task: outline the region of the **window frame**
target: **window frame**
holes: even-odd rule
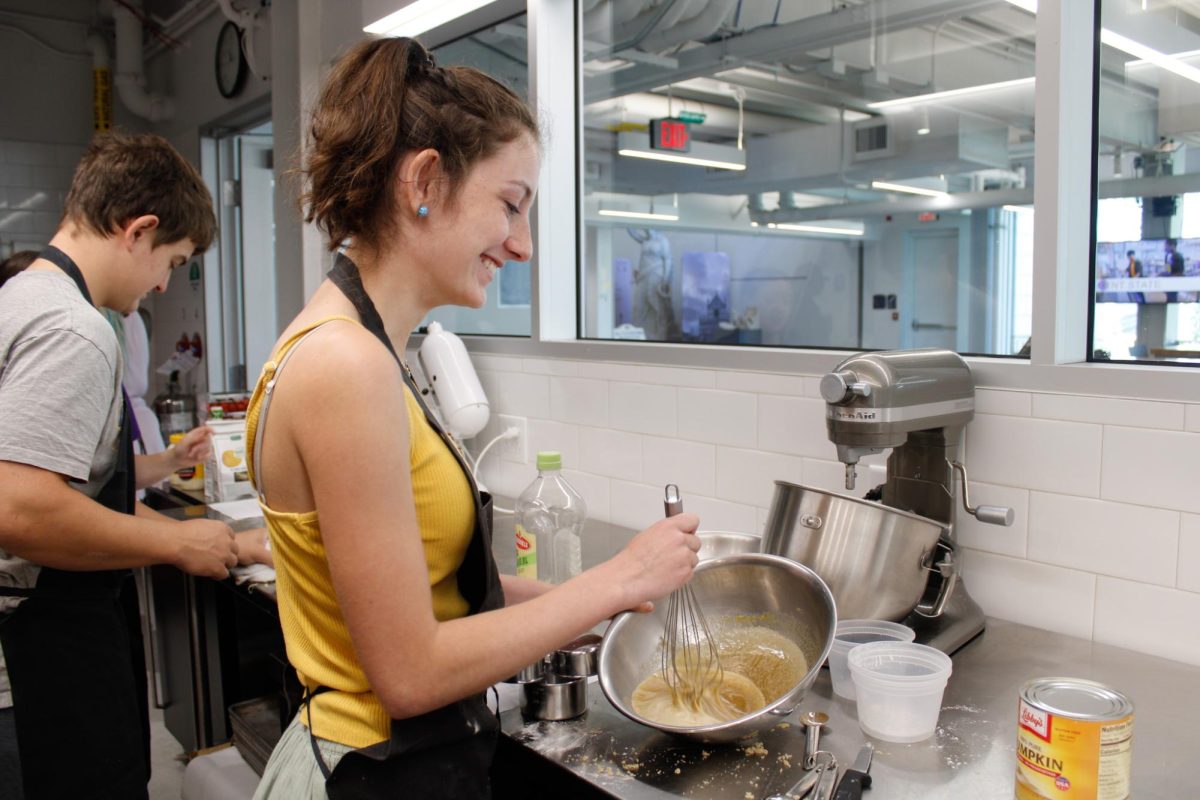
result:
[[[1034,191],[1033,342],[1029,361],[983,356],[966,357],[981,388],[1193,402],[1200,396],[1200,371],[1187,367],[1089,361],[1091,303],[1090,280],[1094,260],[1096,86],[1099,39],[1099,1],[1040,0],[1036,24],[1037,53],[1035,58],[1037,135],[1034,152],[1038,178]],[[855,351],[586,340],[578,338],[583,316],[577,289],[583,247],[581,126],[582,122],[582,71],[579,67],[581,14],[575,0],[528,0],[531,99],[543,123],[546,143],[540,177],[539,200],[533,222],[535,250],[531,265],[533,315],[530,338],[463,335],[470,352],[524,358],[555,358],[725,370],[811,375],[824,373]],[[501,0],[470,16],[457,29],[484,27],[486,16],[512,0]],[[555,70],[567,38],[573,43],[575,70]],[[1081,186],[1089,191],[1089,204],[1078,203]],[[543,265],[572,264],[573,268],[542,269]]]

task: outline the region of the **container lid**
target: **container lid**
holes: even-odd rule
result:
[[[1081,719],[1110,720],[1127,716],[1133,712],[1132,702],[1123,693],[1094,681],[1072,678],[1056,677],[1031,680],[1021,689],[1021,697],[1027,702],[1052,713]]]
[[[560,451],[538,451],[536,459],[536,466],[539,471],[546,470],[559,470],[562,466],[562,457]]]

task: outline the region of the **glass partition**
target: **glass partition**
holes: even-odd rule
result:
[[[486,304],[480,309],[447,306],[436,309],[422,322],[422,326],[436,320],[455,333],[529,336],[531,332],[531,303],[530,264],[525,262],[508,262],[498,272],[488,288]],[[525,13],[435,48],[433,53],[441,66],[466,65],[475,67],[503,82],[521,96],[527,98],[529,82],[528,41]]]
[[[959,11],[939,2],[894,4],[882,0],[820,5],[805,0],[618,3],[600,0],[582,10],[581,335],[585,338],[848,349],[943,346],[965,353],[1020,356],[1029,337],[1031,310],[1035,17],[1024,5],[963,3]]]
[[[1107,0],[1100,2],[1100,55],[1096,120],[1097,189],[1093,291],[1092,359],[1145,362],[1200,364],[1200,145],[1200,19],[1194,4],[1180,0],[1159,0],[1153,3]]]

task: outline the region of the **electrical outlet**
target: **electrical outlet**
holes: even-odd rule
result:
[[[527,444],[528,440],[527,423],[527,418],[508,415],[497,415],[497,421],[501,433],[511,427],[517,427],[518,435],[514,438],[504,440],[496,444],[497,457],[523,464],[528,463]]]

